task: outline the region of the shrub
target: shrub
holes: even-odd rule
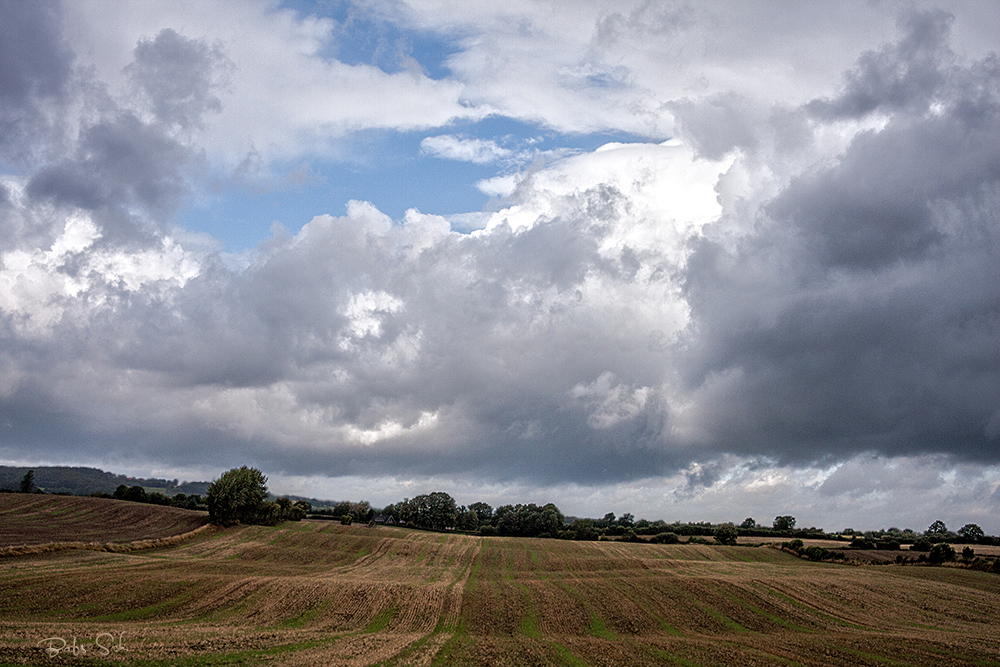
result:
[[[972,560],[975,556],[974,549],[971,547],[965,546],[962,551],[962,558],[968,560]]]
[[[812,561],[819,561],[829,557],[830,553],[828,550],[822,547],[813,545],[804,550],[804,555]]]
[[[626,528],[621,538],[621,541],[633,543],[644,542],[636,533],[632,528]]]
[[[928,555],[928,559],[931,563],[938,564],[948,561],[954,561],[956,557],[956,553],[954,549],[950,544],[944,543],[934,544]]]
[[[676,544],[680,542],[680,538],[676,533],[670,532],[663,532],[655,535],[651,541],[655,543],[664,544]]]
[[[718,527],[715,532],[715,540],[721,544],[728,545],[734,545],[737,543],[738,531],[734,525],[730,523],[731,524],[724,524]]]
[[[876,544],[876,548],[879,550],[898,551],[902,548],[901,547],[899,541],[892,539],[886,539],[879,540]]]
[[[497,529],[493,526],[489,524],[480,525],[478,529],[478,534],[482,536],[497,536]]]
[[[928,538],[924,537],[920,537],[911,545],[910,549],[911,551],[928,552],[931,550],[932,546],[931,542]]]
[[[873,538],[861,535],[853,538],[850,544],[850,547],[856,549],[865,549],[870,550],[877,548]]]
[[[349,514],[343,514],[340,519],[341,524],[346,526],[350,526],[353,521],[353,515]]]
[[[784,543],[784,546],[792,550],[797,551],[801,551],[805,545],[801,539],[794,539]]]

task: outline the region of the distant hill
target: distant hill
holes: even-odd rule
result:
[[[22,467],[0,466],[0,489],[17,490],[23,477],[28,470],[34,470],[35,485],[47,493],[65,493],[84,496],[99,492],[111,494],[121,485],[131,486],[138,485],[144,487],[147,493],[157,492],[169,496],[173,496],[182,493],[188,495],[205,495],[211,483],[198,481],[182,482],[158,478],[137,478],[103,471],[92,467],[50,466]],[[339,501],[323,500],[298,496],[287,496],[294,501],[303,500],[310,502],[314,509],[331,508],[337,505]]]
[[[119,485],[134,486],[142,486],[148,493],[157,492],[170,496],[182,493],[189,495],[195,494],[204,495],[211,482],[184,482],[155,478],[136,478],[88,467],[51,466],[27,467],[0,466],[0,488],[15,490],[19,488],[21,480],[28,470],[33,470],[35,485],[47,493],[68,493],[74,495],[87,495],[98,492],[113,493]]]

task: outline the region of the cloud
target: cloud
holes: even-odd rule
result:
[[[173,30],[165,27],[153,40],[140,40],[134,51],[134,61],[125,68],[126,75],[159,122],[184,129],[202,126],[208,112],[219,113],[223,105],[215,92],[223,88],[234,66],[225,54],[222,45],[218,43],[210,46],[204,42],[186,39]]]
[[[926,109],[949,78],[947,69],[954,59],[954,55],[948,45],[949,30],[955,17],[943,10],[919,11],[912,9],[897,21],[905,36],[894,44],[887,45],[876,51],[866,51],[853,69],[846,73],[843,92],[834,100],[816,100],[807,105],[814,113],[830,118],[853,117],[862,116],[879,110],[892,111],[907,109],[918,111]]]
[[[15,459],[40,450],[53,460],[96,460],[215,470],[248,462],[276,476],[395,480],[396,490],[444,479],[469,488],[532,490],[587,508],[640,497],[647,506],[682,512],[687,502],[730,521],[733,506],[771,514],[808,512],[815,522],[858,516],[874,501],[923,510],[995,507],[998,422],[1000,143],[1000,68],[995,55],[968,58],[951,44],[962,22],[935,11],[905,14],[895,42],[871,48],[872,32],[894,23],[887,14],[803,65],[823,73],[806,82],[783,66],[785,54],[816,36],[804,10],[792,10],[787,24],[761,28],[773,39],[728,39],[731,21],[767,22],[750,11],[643,4],[586,7],[565,15],[527,4],[518,23],[500,6],[395,6],[418,27],[458,35],[448,80],[331,59],[332,22],[255,2],[124,10],[120,22],[95,23],[95,0],[65,6],[69,51],[59,36],[55,5],[17,15],[53,49],[26,60],[0,49],[11,69],[0,82],[6,134],[2,150],[23,165],[3,178],[0,198],[0,454]],[[450,123],[491,113],[572,131],[640,132],[663,143],[622,139],[479,182],[497,201],[486,211],[438,217],[410,209],[399,221],[361,200],[311,218],[298,232],[280,228],[241,258],[221,256],[170,225],[214,160],[247,160],[236,176],[252,181],[283,158],[302,161],[359,128],[433,131],[420,145],[426,155],[509,168],[526,162],[516,143],[464,135]],[[866,4],[852,26],[876,11]]]
[[[932,107],[897,104],[881,129],[860,130],[833,163],[795,176],[769,202],[752,214],[753,232],[734,240],[725,219],[715,239],[709,230],[687,267],[686,292],[698,330],[698,352],[687,359],[686,378],[693,406],[685,427],[719,450],[763,453],[792,462],[847,457],[865,449],[898,456],[942,451],[968,461],[995,462],[995,440],[986,427],[999,397],[993,385],[999,331],[992,315],[996,310],[994,254],[1000,237],[987,221],[996,215],[1000,182],[1000,146],[992,129],[998,109],[993,58],[958,66],[942,55],[948,93]],[[909,49],[893,48],[883,51],[907,57]],[[915,20],[913,30],[923,30],[925,22]]]
[[[297,14],[268,0],[249,0],[237,3],[220,0],[172,2],[157,0],[134,6],[99,0],[82,0],[63,7],[72,28],[67,35],[82,64],[93,67],[96,78],[107,83],[110,94],[117,99],[130,99],[167,120],[198,130],[194,133],[213,165],[236,166],[253,146],[270,162],[311,156],[342,157],[337,141],[356,131],[367,129],[410,130],[441,126],[457,119],[479,119],[490,112],[467,103],[461,82],[432,79],[413,67],[389,73],[367,62],[349,64],[330,57],[340,27],[333,19]],[[192,122],[194,112],[201,113],[200,123]],[[105,20],[108,13],[114,13],[115,21]],[[184,76],[176,76],[178,68],[184,69]]]
[[[492,140],[471,139],[458,137],[451,135],[439,135],[423,139],[420,145],[422,152],[439,158],[481,164],[486,164],[511,161],[515,156],[513,151],[502,147]]]
[[[0,155],[6,159],[25,160],[44,156],[47,143],[44,139],[58,136],[60,132],[58,115],[53,113],[53,107],[58,107],[70,92],[74,56],[59,32],[58,4],[53,1],[41,0],[27,5],[10,1],[0,3],[0,137]]]

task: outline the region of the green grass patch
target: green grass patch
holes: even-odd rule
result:
[[[397,615],[399,610],[398,606],[390,606],[380,610],[366,626],[363,631],[366,633],[374,633],[379,632],[387,628]]]
[[[443,665],[453,664],[452,662],[456,654],[459,650],[468,646],[472,641],[467,634],[464,627],[460,627],[442,646],[431,662],[432,667],[439,667]]]
[[[947,629],[929,625],[917,623],[907,623],[906,625],[909,627],[913,627],[917,628],[942,632],[956,632],[952,629]]]
[[[743,626],[714,609],[699,605],[699,608],[705,613],[728,628],[736,632],[744,633],[749,632],[749,629]]]
[[[640,608],[646,615],[655,620],[662,630],[668,635],[678,637],[682,636],[684,634],[661,617],[653,612],[645,605],[633,599],[631,602]]]
[[[589,623],[589,633],[595,637],[611,641],[617,639],[617,635],[613,632],[607,629],[605,622],[600,616],[595,613],[591,612]]]
[[[279,624],[279,627],[288,628],[301,628],[315,620],[321,613],[325,611],[328,606],[328,602],[324,602],[298,615],[285,620]]]
[[[556,642],[548,643],[555,653],[560,663],[566,667],[590,667],[587,663],[572,653],[564,646]]]
[[[920,667],[915,663],[889,658],[876,654],[868,653],[845,647],[841,647],[840,650],[846,653],[860,657],[883,664],[902,667]]]
[[[518,629],[521,634],[532,639],[542,639],[542,635],[539,629],[537,616],[533,613],[531,613],[524,616],[522,619]]]

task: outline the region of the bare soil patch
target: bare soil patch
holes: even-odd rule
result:
[[[809,562],[777,549],[750,546],[662,545],[476,537],[303,521],[275,527],[240,527],[204,533],[171,548],[128,553],[74,551],[0,559],[0,664],[140,664],[150,667],[213,665],[539,665],[644,666],[652,664],[709,665],[903,665],[979,665],[999,667],[1000,575],[946,567],[888,565],[877,567]],[[46,657],[41,639],[76,637],[88,649],[87,655]],[[128,650],[103,656],[95,638],[107,645],[111,635]]]
[[[40,545],[59,542],[100,543],[128,542],[166,538],[190,532],[208,523],[208,515],[203,512],[101,498],[5,493],[0,495],[0,547],[23,545]]]

